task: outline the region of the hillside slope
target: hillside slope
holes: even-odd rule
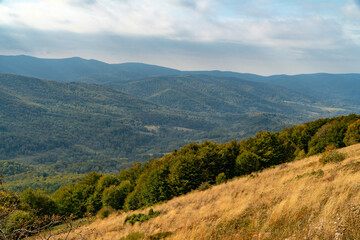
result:
[[[105,86],[85,83],[64,83],[14,75],[0,74],[0,172],[4,172],[7,182],[29,178],[25,182],[21,181],[18,185],[22,190],[28,187],[30,182],[41,183],[35,179],[39,176],[53,176],[57,173],[86,173],[91,171],[116,172],[132,164],[134,160],[141,161],[156,156],[161,156],[161,153],[170,151],[185,144],[187,139],[195,140],[198,134],[204,134],[215,125],[204,120],[191,116],[184,116],[169,109],[137,98]],[[21,163],[25,164],[19,170],[15,171],[2,167],[6,160],[13,168]],[[37,170],[28,173],[28,169],[33,167]],[[38,184],[35,188],[44,187]]]
[[[147,125],[154,125],[166,128],[181,127],[197,130],[212,126],[203,120],[180,115],[165,108],[104,86],[84,83],[63,83],[13,75],[0,75],[0,90],[1,94],[0,101],[0,113],[2,130],[1,140],[8,143],[0,146],[0,159],[6,159],[23,154],[27,155],[63,147],[67,148],[77,144],[83,146],[91,152],[100,153],[105,150],[110,158],[120,154],[123,158],[135,153],[133,148],[146,145],[148,141],[161,141],[153,131],[145,129]]]
[[[210,114],[218,113],[222,114],[227,113],[248,113],[265,112],[302,115],[307,116],[318,113],[320,115],[324,113],[320,108],[313,107],[316,103],[318,99],[315,97],[304,95],[281,87],[263,83],[252,82],[230,77],[220,77],[205,75],[198,75],[192,74],[188,75],[160,76],[122,83],[108,83],[109,85],[127,93],[155,103],[186,111],[199,112]]]
[[[247,176],[242,177],[221,185],[215,186],[205,191],[195,191],[186,195],[175,198],[167,202],[153,207],[155,211],[160,211],[160,215],[143,223],[123,224],[126,216],[133,214],[133,212],[114,214],[104,220],[98,220],[88,225],[84,225],[70,234],[70,238],[77,239],[86,236],[86,239],[118,239],[129,235],[136,239],[167,232],[172,234],[165,239],[301,239],[360,239],[360,231],[358,227],[360,223],[360,144],[338,150],[347,154],[347,158],[339,163],[332,163],[324,165],[319,162],[319,155],[288,163]],[[146,209],[135,213],[146,213],[150,210]],[[135,238],[135,235],[144,237]]]
[[[338,106],[346,106],[349,108],[357,106],[357,111],[360,104],[360,97],[357,90],[360,88],[360,74],[335,74],[319,73],[317,74],[303,74],[290,76],[288,75],[276,75],[258,79],[262,82],[269,83],[280,86],[309,95],[316,96]]]

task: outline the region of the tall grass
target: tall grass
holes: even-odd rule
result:
[[[163,236],[167,239],[262,239],[338,239],[360,239],[360,145],[354,145],[338,151],[347,155],[345,160],[331,164],[323,164],[319,162],[320,155],[281,165],[264,171],[252,176],[246,176],[213,187],[204,191],[197,190],[186,195],[178,197],[160,205],[153,206],[155,211],[161,211],[160,215],[145,222],[126,225],[122,224],[126,216],[130,214],[147,213],[148,209],[125,213],[113,214],[103,220],[99,219],[91,224],[82,227],[75,231],[73,236],[76,240],[76,232],[89,233],[87,239],[119,239],[135,233],[143,234],[143,239],[150,239],[150,236]]]

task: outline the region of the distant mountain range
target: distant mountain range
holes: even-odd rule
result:
[[[17,56],[0,56],[0,73],[5,73],[21,75],[64,82],[72,82],[77,81],[95,83],[102,83],[112,81],[124,81],[147,77],[158,75],[164,75],[179,74],[180,71],[168,68],[138,63],[109,64],[95,60],[86,60],[78,57],[62,59],[42,59],[23,55]]]

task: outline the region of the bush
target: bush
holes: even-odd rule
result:
[[[103,207],[98,213],[98,217],[99,215],[100,219],[104,219],[108,217],[110,214],[114,212],[114,209],[108,206],[105,207]]]
[[[32,213],[20,210],[16,210],[12,213],[11,213],[5,223],[5,228],[8,233],[12,233],[15,231],[13,230],[21,229],[25,229],[29,226],[34,223],[35,219],[35,217]]]
[[[140,208],[141,205],[139,199],[140,197],[138,191],[136,191],[136,190],[132,192],[126,197],[124,205],[124,210],[127,211],[134,210]]]
[[[146,221],[150,219],[151,217],[145,214],[139,213],[141,214],[134,214],[130,216],[127,216],[124,221],[124,224],[126,224],[126,222],[130,222],[132,224],[136,223],[134,222],[139,222],[141,223]]]
[[[201,184],[197,189],[197,190],[202,191],[204,191],[210,188],[211,188],[211,184],[208,182],[205,182],[201,183]]]
[[[260,164],[261,159],[259,156],[254,153],[246,151],[243,152],[243,153],[236,158],[236,171],[239,176],[246,174],[249,174],[253,172],[258,171],[261,167],[261,162]]]
[[[111,175],[104,175],[98,180],[97,184],[96,189],[100,192],[109,187],[112,185],[118,185],[119,183],[119,181],[115,176]]]
[[[319,161],[323,164],[334,162],[338,162],[342,161],[346,158],[346,154],[345,153],[341,153],[337,151],[333,145],[329,145],[331,146],[326,147],[326,152],[320,157]]]
[[[104,206],[110,206],[115,209],[119,210],[123,208],[125,200],[125,199],[130,192],[131,188],[131,186],[130,181],[124,181],[118,186],[113,185],[105,189],[102,196],[102,202]]]
[[[139,232],[134,232],[132,233],[131,233],[125,237],[120,238],[120,240],[139,240],[144,239],[144,234]]]
[[[148,215],[152,217],[156,217],[156,216],[160,215],[160,211],[155,211],[151,208],[152,209],[149,209]]]
[[[219,173],[216,178],[216,184],[220,184],[226,182],[227,180],[225,173]]]
[[[57,212],[57,207],[55,203],[45,192],[38,190],[35,191],[30,188],[29,188],[23,192],[21,196],[21,202],[27,204],[31,209],[35,210],[38,215],[49,215],[56,214]]]
[[[348,126],[346,133],[345,132],[344,142],[347,146],[355,144],[360,142],[360,120],[358,120]]]
[[[151,208],[149,211],[148,215],[140,213],[141,214],[134,214],[130,216],[127,216],[124,221],[124,224],[126,224],[126,222],[130,222],[132,224],[136,223],[134,222],[139,222],[141,223],[146,221],[149,220],[149,219],[157,216],[161,214],[160,213],[159,211],[155,211]]]
[[[148,238],[151,240],[158,240],[163,239],[171,235],[173,233],[171,232],[159,232],[161,233],[157,233],[149,236]]]

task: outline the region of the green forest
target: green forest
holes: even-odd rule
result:
[[[191,143],[160,158],[153,158],[144,163],[136,163],[132,167],[115,174],[107,174],[92,172],[86,175],[79,181],[61,187],[52,194],[48,194],[41,190],[27,189],[20,194],[2,189],[0,193],[0,222],[1,232],[9,238],[22,237],[33,234],[35,230],[48,225],[56,215],[60,218],[67,217],[74,219],[96,214],[104,207],[127,211],[141,208],[153,205],[194,190],[200,190],[228,180],[250,174],[283,163],[321,153],[330,148],[339,148],[360,142],[360,115],[350,114],[352,115],[329,118],[323,118],[276,132],[260,131],[255,136],[239,141],[235,140],[221,144],[215,142],[207,141],[200,143]],[[22,165],[11,164],[4,168],[10,171],[23,171],[32,170]]]
[[[126,85],[117,85],[121,91],[102,85],[77,82],[60,82],[7,74],[0,74],[0,170],[5,177],[4,186],[8,190],[21,192],[30,187],[34,189],[43,189],[50,194],[61,186],[76,182],[89,172],[116,173],[131,166],[134,162],[144,162],[150,158],[158,158],[191,142],[200,143],[207,140],[223,143],[235,138],[239,139],[253,135],[260,130],[279,131],[284,127],[308,121],[322,116],[327,117],[337,112],[329,112],[313,106],[317,100],[292,92],[280,87],[246,81],[234,78],[211,77],[203,75],[171,76],[131,82]],[[284,100],[301,103],[295,107]],[[139,96],[129,95],[135,93],[137,88]]]

